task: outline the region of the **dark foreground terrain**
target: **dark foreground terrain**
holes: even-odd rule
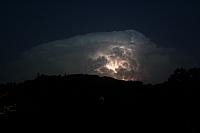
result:
[[[167,132],[172,132],[172,130],[178,132],[198,132],[199,122],[199,118],[200,84],[200,68],[188,69],[190,70],[181,69],[177,69],[169,78],[166,82],[154,85],[150,84],[144,84],[139,81],[122,81],[107,77],[101,77],[94,75],[82,75],[80,74],[74,75],[56,76],[40,75],[34,80],[28,80],[21,83],[9,83],[0,85],[0,103],[1,111],[4,115],[0,114],[5,119],[13,116],[9,114],[20,112],[34,112],[57,113],[57,114],[69,112],[71,110],[76,109],[78,114],[89,108],[99,105],[98,107],[103,113],[107,112],[105,108],[115,108],[114,112],[118,112],[117,117],[124,116],[131,119],[137,126],[144,125],[148,125],[149,127],[144,126],[141,128],[151,128],[155,126],[162,129]],[[123,105],[127,104],[129,109]],[[120,113],[119,114],[120,110],[125,110]]]

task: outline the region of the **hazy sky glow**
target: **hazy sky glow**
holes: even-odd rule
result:
[[[45,73],[54,74],[66,72],[67,73],[87,73],[111,76],[118,79],[141,79],[154,82],[165,80],[167,75],[176,67],[200,67],[200,41],[199,37],[200,31],[200,1],[186,0],[132,0],[125,0],[121,1],[111,0],[102,0],[98,1],[90,0],[68,0],[64,1],[46,0],[39,1],[35,0],[22,1],[10,0],[0,2],[0,15],[1,13],[0,30],[1,41],[0,44],[0,82],[15,79],[23,79],[32,78],[31,75],[35,75],[36,71]],[[134,29],[137,33],[132,32],[128,29]],[[132,56],[127,56],[130,52]],[[126,55],[127,58],[122,57]],[[118,54],[113,53],[118,52]]]

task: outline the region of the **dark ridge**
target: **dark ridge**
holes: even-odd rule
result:
[[[194,68],[188,70],[181,68],[174,71],[174,73],[169,77],[168,81],[158,84],[153,85],[151,84],[145,84],[139,81],[126,81],[118,80],[108,77],[100,77],[96,75],[86,75],[80,74],[59,76],[53,75],[38,75],[35,79],[26,81],[19,83],[8,83],[0,85],[0,102],[1,112],[5,113],[16,112],[16,103],[17,105],[17,112],[66,112],[70,110],[74,107],[79,107],[80,111],[89,107],[88,105],[101,105],[101,107],[117,105],[128,104],[132,108],[131,112],[132,116],[141,115],[150,119],[155,119],[160,121],[155,123],[164,128],[159,122],[166,124],[170,122],[175,127],[183,132],[196,130],[200,124],[198,119],[200,95],[200,68]]]

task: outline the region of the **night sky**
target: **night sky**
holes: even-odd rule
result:
[[[1,15],[0,28],[1,39],[0,48],[0,64],[14,60],[18,58],[22,52],[41,44],[56,40],[63,39],[77,35],[95,32],[105,32],[126,30],[131,29],[136,30],[144,34],[158,45],[168,47],[176,48],[195,58],[200,65],[200,55],[199,51],[200,47],[200,42],[199,38],[200,32],[200,2],[189,0],[158,1],[142,0],[137,0],[123,1],[119,2],[114,0],[106,1],[101,0],[99,1],[85,1],[81,0],[77,1],[73,0],[72,1],[66,0],[65,2],[53,1],[49,0],[45,2],[29,1],[22,2],[11,0],[9,2],[0,2],[0,17]]]

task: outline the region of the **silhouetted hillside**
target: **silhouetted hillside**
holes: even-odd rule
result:
[[[94,75],[80,75],[82,74],[59,76],[39,75],[36,79],[24,81],[23,83],[9,83],[0,85],[0,97],[4,102],[0,103],[14,103],[16,100],[16,94],[18,91],[18,97],[19,103],[30,104],[34,104],[39,106],[42,103],[47,105],[49,100],[56,104],[60,103],[73,104],[137,104],[138,102],[144,104],[149,103],[154,104],[163,103],[170,104],[175,102],[179,102],[179,104],[193,104],[200,100],[199,99],[200,74],[200,70],[196,68],[188,70],[182,69],[177,69],[169,78],[166,82],[159,84],[154,85],[148,84],[144,84],[139,81],[122,81],[107,77],[101,77]]]
[[[176,119],[173,123],[178,127],[183,128],[179,125],[184,125],[184,129],[185,128],[191,129],[196,131],[197,126],[199,123],[197,117],[199,113],[199,109],[198,109],[200,98],[199,93],[200,95],[200,68],[196,68],[187,70],[181,68],[174,71],[174,72],[169,78],[166,82],[154,85],[150,84],[144,84],[139,81],[122,81],[107,77],[101,77],[94,75],[82,75],[82,74],[58,76],[40,75],[33,80],[28,80],[21,83],[9,83],[0,85],[0,94],[1,106],[16,105],[16,98],[17,100],[17,112],[38,112],[42,111],[47,112],[63,112],[67,111],[74,106],[78,107],[84,106],[84,108],[90,105],[96,105],[98,104],[102,106],[111,105],[128,104],[135,109],[139,108],[144,111],[144,109],[149,110],[153,109],[156,110],[160,110],[159,113],[164,112],[166,114],[161,117],[167,120],[172,119],[176,117]]]

